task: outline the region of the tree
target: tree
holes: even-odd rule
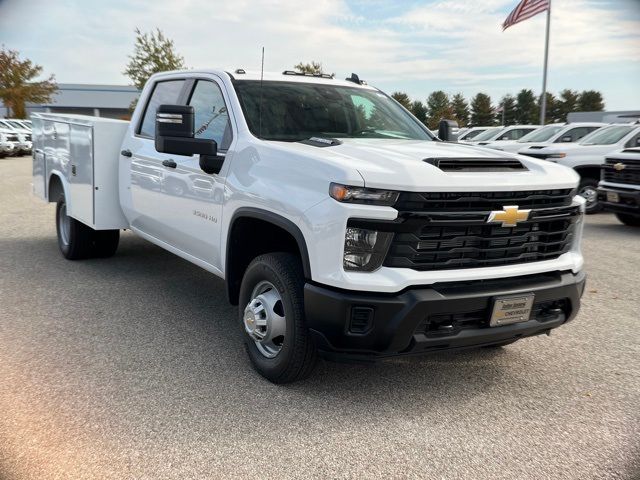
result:
[[[413,102],[412,101],[410,110],[415,117],[419,119],[422,123],[426,125],[427,119],[427,108],[421,101],[417,100]]]
[[[322,63],[313,61],[310,63],[306,63],[300,62],[294,66],[294,69],[301,73],[316,75],[324,74]]]
[[[516,101],[516,122],[519,124],[537,124],[539,120],[539,113],[536,98],[532,90],[528,89],[523,89],[517,94]]]
[[[53,95],[57,90],[54,75],[50,75],[47,79],[39,81],[33,81],[42,74],[43,68],[29,60],[21,60],[17,51],[5,49],[4,44],[0,49],[0,98],[7,108],[10,117],[21,118],[26,118],[25,103],[50,103]]]
[[[435,91],[430,94],[427,100],[427,125],[431,130],[438,128],[439,122],[443,119],[452,119],[454,116],[453,110],[450,106],[448,95],[443,91]]]
[[[557,101],[556,97],[550,92],[546,92],[546,106],[544,124],[554,123],[557,119],[557,111],[556,107]],[[542,111],[541,110],[541,101],[542,97],[540,96],[538,104],[538,112]],[[534,123],[539,123],[540,119],[538,114],[538,120]]]
[[[395,99],[397,101],[403,106],[410,111],[411,107],[411,101],[409,97],[406,93],[397,91],[392,93],[391,97]]]
[[[603,98],[601,93],[593,90],[585,91],[579,94],[578,105],[579,111],[604,111],[605,106]]]
[[[453,112],[454,116],[457,121],[459,126],[463,127],[467,125],[469,121],[470,112],[468,103],[466,101],[462,93],[456,93],[452,98],[450,107]]]
[[[507,126],[516,124],[516,102],[515,98],[511,94],[507,94],[500,99],[499,110],[496,115],[496,122],[502,125],[504,120],[504,125]]]
[[[577,91],[572,90],[568,89],[565,89],[560,92],[558,101],[556,102],[555,109],[555,116],[558,120],[562,122],[566,122],[568,114],[572,112],[577,111],[578,105],[579,95]]]
[[[160,29],[147,33],[143,33],[137,28],[135,29],[136,37],[134,51],[133,55],[128,56],[130,60],[123,73],[129,77],[138,89],[142,89],[151,75],[159,72],[182,69],[186,68],[184,58],[176,52],[173,40],[166,37]]]
[[[491,103],[491,99],[489,95],[483,93],[479,93],[471,100],[471,124],[477,126],[484,126],[493,125],[494,121],[494,115]]]

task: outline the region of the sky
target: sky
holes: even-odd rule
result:
[[[503,31],[500,25],[519,0],[252,0],[104,0],[0,0],[0,43],[43,66],[45,74],[53,73],[60,83],[130,84],[122,73],[133,48],[136,26],[144,31],[158,27],[172,40],[189,67],[259,70],[261,50],[265,46],[265,71],[290,70],[297,62],[321,61],[326,71],[343,78],[353,72],[386,92],[403,91],[422,102],[435,89],[451,94],[461,92],[468,98],[479,92],[488,93],[496,103],[502,95],[528,88],[541,93],[545,19],[544,13]],[[640,0],[552,0],[551,33],[548,90],[555,93],[567,87],[576,90],[595,89],[603,93],[608,110],[640,110]]]

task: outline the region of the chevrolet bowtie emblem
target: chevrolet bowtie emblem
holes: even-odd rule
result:
[[[518,222],[527,220],[531,211],[532,210],[519,210],[517,206],[504,206],[502,211],[491,211],[487,223],[502,222],[502,227],[515,227]]]
[[[614,163],[613,167],[616,171],[620,171],[625,169],[626,167],[625,163],[619,162],[615,164]]]

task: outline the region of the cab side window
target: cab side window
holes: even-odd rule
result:
[[[570,141],[575,142],[576,142],[587,134],[591,132],[594,128],[588,127],[579,127],[572,129],[567,132],[562,137],[571,136],[572,140]]]
[[[640,132],[638,132],[626,143],[625,148],[627,148],[640,147]]]
[[[228,149],[232,139],[232,133],[227,108],[220,88],[215,82],[204,80],[198,80],[196,84],[188,104],[194,107],[195,119],[195,137],[215,140],[218,145],[218,149],[224,151]]]
[[[138,133],[142,136],[155,138],[155,119],[158,106],[165,104],[177,104],[180,93],[184,84],[184,80],[171,80],[169,81],[163,81],[156,83],[146,107],[143,120]]]

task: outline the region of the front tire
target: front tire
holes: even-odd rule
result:
[[[582,196],[586,200],[585,211],[586,214],[594,214],[601,211],[602,207],[598,202],[597,195],[598,180],[594,178],[586,177],[581,179],[578,189],[578,195]]]
[[[303,379],[310,375],[317,361],[316,348],[309,335],[304,314],[303,294],[304,278],[300,261],[296,256],[288,253],[271,253],[256,257],[248,267],[244,275],[240,290],[239,319],[248,355],[255,370],[273,383],[283,384]]]
[[[640,227],[640,217],[627,214],[617,213],[616,212],[616,217],[617,217],[619,221],[628,226]]]

